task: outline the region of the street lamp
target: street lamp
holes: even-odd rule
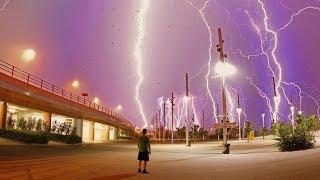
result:
[[[93,99],[93,103],[98,104],[99,104],[100,101],[98,97],[96,97]]]
[[[302,115],[303,112],[300,110],[298,112],[299,115]]]
[[[265,114],[263,112],[262,116],[262,120],[263,130],[262,128],[263,132],[263,138],[264,140],[265,131],[264,133],[265,129]]]
[[[121,105],[119,105],[121,104],[117,105],[116,110],[117,111],[119,112],[123,110],[121,109],[123,109]]]
[[[72,85],[73,88],[78,88],[79,86],[79,81],[78,80],[74,80],[71,85]]]
[[[216,65],[214,69],[217,74],[221,76],[222,85],[221,90],[222,88],[222,99],[223,119],[223,143],[224,149],[223,153],[224,153],[228,154],[229,152],[228,147],[226,147],[227,143],[227,114],[226,99],[226,95],[225,78],[235,73],[236,72],[236,68],[232,65],[228,63],[223,60],[228,56],[224,53],[223,49],[223,45],[224,41],[222,38],[222,32],[220,28],[218,28],[218,33],[219,41],[217,45],[217,50],[219,53],[220,60]]]
[[[23,50],[21,57],[24,61],[28,62],[34,60],[35,56],[36,56],[36,52],[32,49],[27,49]]]
[[[239,136],[239,142],[241,139],[241,125],[240,127],[241,120],[241,116],[242,110],[239,106],[239,108],[237,108],[238,118],[238,122]]]
[[[294,122],[294,106],[290,106],[291,114],[291,118],[293,131],[295,129]]]
[[[236,73],[237,70],[236,69],[232,64],[225,62],[218,61],[220,62],[216,63],[215,67],[214,69],[216,73],[220,76],[222,76],[227,77],[232,75]]]

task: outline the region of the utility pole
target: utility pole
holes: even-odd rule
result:
[[[294,132],[295,127],[294,122],[295,122],[294,117],[295,117],[294,112],[294,107],[293,103],[292,94],[290,97],[290,101],[291,107],[290,105],[291,114],[292,128]]]
[[[161,139],[161,107],[159,110],[159,142]]]
[[[189,124],[188,126],[189,122],[188,124],[189,118],[188,120],[189,116],[188,118],[189,112],[188,108],[189,94],[189,84],[188,84],[189,82],[188,73],[186,73],[185,76],[186,93],[186,121],[185,119],[186,125],[186,146],[188,147],[190,146],[189,139],[189,129],[188,131],[189,127],[188,129]]]
[[[156,112],[155,121],[155,139],[157,139],[158,129],[158,115]]]
[[[274,98],[275,105],[276,107],[277,99],[277,95],[276,86],[275,77],[272,77],[273,84]],[[277,115],[276,111],[274,111],[273,116],[273,123],[276,123],[277,121]]]
[[[173,145],[173,140],[174,128],[173,124],[174,120],[174,104],[175,106],[174,101],[174,95],[172,91],[171,102],[171,128],[172,132],[171,133],[171,142]]]
[[[222,92],[222,101],[223,119],[223,146],[224,150],[226,150],[227,138],[227,114],[226,97],[225,79],[225,77],[223,74],[221,78],[222,84],[222,88],[221,86]],[[218,28],[218,35],[219,41],[217,47],[217,51],[219,52],[220,60],[223,64],[224,62],[224,58],[226,58],[226,54],[224,54],[223,45],[224,42],[222,38],[222,33],[221,28]]]
[[[264,140],[265,132],[265,114],[262,114],[262,118],[263,130],[263,138]]]
[[[202,110],[202,129],[204,133],[204,121],[205,117],[204,110]],[[203,133],[202,139],[204,140],[204,135]]]
[[[165,101],[163,104],[163,125],[164,123],[163,130],[163,142],[165,142],[165,137],[166,131],[165,127],[166,125],[165,118],[166,120],[165,116],[166,116],[165,110],[166,106],[165,108]]]
[[[241,138],[241,116],[242,110],[240,106],[240,97],[238,92],[237,94],[238,108],[237,107],[238,117],[238,129],[239,133],[238,131],[239,140],[240,142]]]

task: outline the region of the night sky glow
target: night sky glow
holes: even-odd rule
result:
[[[144,120],[150,123],[151,119],[159,110],[161,102],[166,102],[173,90],[175,97],[175,126],[184,125],[183,115],[186,109],[183,98],[185,93],[184,76],[187,71],[190,77],[190,111],[195,114],[195,123],[200,123],[203,109],[205,113],[205,127],[210,128],[217,120],[214,115],[221,114],[221,98],[220,79],[214,71],[215,64],[220,60],[216,50],[218,26],[223,30],[225,52],[228,56],[226,60],[237,68],[237,73],[227,78],[228,115],[236,115],[237,102],[237,93],[239,93],[243,114],[242,118],[251,121],[257,128],[262,126],[261,113],[266,114],[266,125],[269,126],[273,117],[278,117],[279,121],[290,121],[291,106],[295,106],[295,114],[299,110],[306,114],[314,113],[319,115],[320,91],[319,69],[320,65],[319,56],[320,0],[189,0],[108,0],[101,1],[77,0],[0,0],[0,58],[27,71],[65,88],[72,89],[72,81],[79,80],[79,88],[73,91],[80,93],[86,90],[91,98],[99,97],[100,103],[115,109],[120,104],[122,108],[121,112],[138,127],[146,126]],[[34,49],[37,55],[33,61],[23,61],[20,56],[25,49]],[[275,80],[277,98],[274,99],[273,76]],[[168,104],[166,112],[171,109]],[[167,119],[171,119],[169,113]]]

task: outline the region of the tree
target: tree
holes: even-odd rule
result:
[[[217,140],[219,141],[220,140],[220,136],[224,135],[223,134],[223,129],[221,128],[219,128],[215,130],[215,134],[217,135]]]
[[[7,120],[7,128],[9,129],[13,129],[14,128],[15,120],[14,121],[13,116],[14,115],[10,114]]]
[[[191,128],[191,133],[193,137],[193,139],[197,139],[199,136],[199,127],[201,126],[197,125],[193,125]]]
[[[23,131],[26,130],[26,123],[27,123],[25,119],[23,118],[25,117],[22,117],[18,119],[18,121],[17,125],[18,129]]]
[[[208,135],[209,131],[205,130],[202,126],[199,130],[199,136],[202,137],[203,137],[203,141],[205,137],[206,138]]]
[[[186,127],[184,126],[180,128],[176,128],[176,132],[178,137],[182,140],[185,136],[186,132]]]

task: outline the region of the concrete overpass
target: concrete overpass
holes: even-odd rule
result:
[[[94,141],[94,123],[98,123],[112,127],[116,129],[115,133],[118,133],[118,130],[123,130],[133,132],[134,128],[130,122],[120,114],[117,113],[107,108],[94,103],[84,97],[63,89],[51,83],[45,81],[1,60],[0,61],[0,101],[3,101],[0,105],[0,124],[1,128],[5,127],[8,114],[7,110],[8,103],[11,103],[20,106],[42,111],[43,113],[43,121],[48,124],[52,124],[52,114],[60,115],[72,118],[74,119],[74,126],[77,126],[78,134],[82,137],[83,133],[83,122],[85,119],[88,123],[89,139],[88,141]]]

